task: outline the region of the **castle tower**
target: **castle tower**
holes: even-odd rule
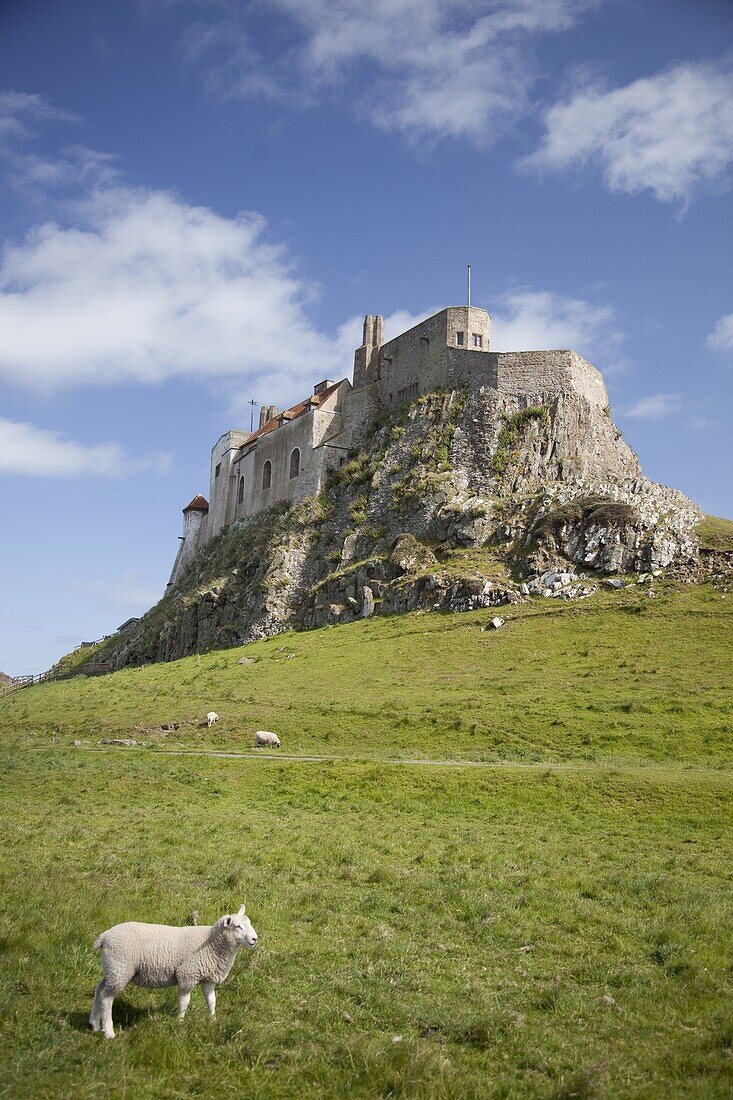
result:
[[[166,590],[167,591],[175,584],[199,548],[201,530],[209,510],[208,501],[199,493],[191,501],[183,510],[183,533],[180,537],[180,545]]]
[[[384,342],[384,321],[382,315],[365,315],[363,330],[363,344],[355,350],[354,361],[353,386],[357,388],[375,380],[375,370],[379,349]]]

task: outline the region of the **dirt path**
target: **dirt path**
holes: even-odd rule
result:
[[[708,774],[730,779],[732,774],[729,770],[702,765],[671,762],[634,762],[612,760],[551,762],[493,761],[423,758],[408,758],[299,754],[251,750],[247,752],[182,748],[178,749],[153,749],[152,755],[161,757],[180,756],[256,762],[261,761],[280,761],[322,764],[340,763],[344,764],[457,768],[570,772],[655,774],[672,771],[678,773],[682,771],[697,775]],[[66,750],[101,753],[151,753],[151,749],[123,746],[53,746],[53,751]],[[48,751],[48,747],[39,746],[36,751]]]

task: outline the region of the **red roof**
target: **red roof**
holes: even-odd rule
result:
[[[190,511],[195,511],[208,512],[209,508],[208,501],[201,494],[197,494],[183,510],[184,514]]]
[[[278,414],[278,416],[267,421],[261,428],[249,435],[247,439],[242,445],[242,449],[247,448],[261,436],[274,430],[279,426],[281,418],[285,417],[288,421],[297,418],[305,412],[308,406],[318,406],[332,394],[346,379],[342,379],[329,387],[319,394],[311,396]]]

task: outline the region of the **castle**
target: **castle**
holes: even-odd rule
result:
[[[357,444],[361,433],[380,409],[394,409],[420,395],[441,387],[454,388],[476,385],[523,405],[529,394],[553,400],[572,390],[598,409],[607,408],[608,398],[601,373],[571,350],[497,353],[491,351],[491,317],[486,310],[468,305],[448,307],[385,343],[383,316],[365,316],[362,345],[354,352],[353,382],[324,379],[314,386],[312,395],[284,411],[263,404],[257,431],[229,430],[212,448],[209,499],[197,494],[184,509],[183,533],[167,589],[174,585],[197,552],[227,525],[280,501],[296,502],[319,493],[325,485],[327,470],[345,464],[349,450]]]

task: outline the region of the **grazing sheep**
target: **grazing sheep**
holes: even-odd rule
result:
[[[206,717],[207,725],[209,728],[215,723],[219,721],[219,717],[216,712],[210,711]]]
[[[112,1002],[130,981],[139,986],[156,988],[177,985],[179,993],[179,1020],[185,1016],[193,988],[200,983],[212,1020],[215,1015],[215,987],[228,976],[240,946],[255,948],[258,937],[242,906],[237,914],[221,916],[213,926],[195,927],[180,927],[134,922],[121,923],[102,933],[94,943],[94,949],[101,949],[101,960],[104,978],[96,987],[89,1022],[95,1032],[103,1028],[106,1039],[114,1038],[112,1019]]]
[[[280,740],[276,734],[266,731],[257,731],[255,735],[255,746],[280,747]]]

